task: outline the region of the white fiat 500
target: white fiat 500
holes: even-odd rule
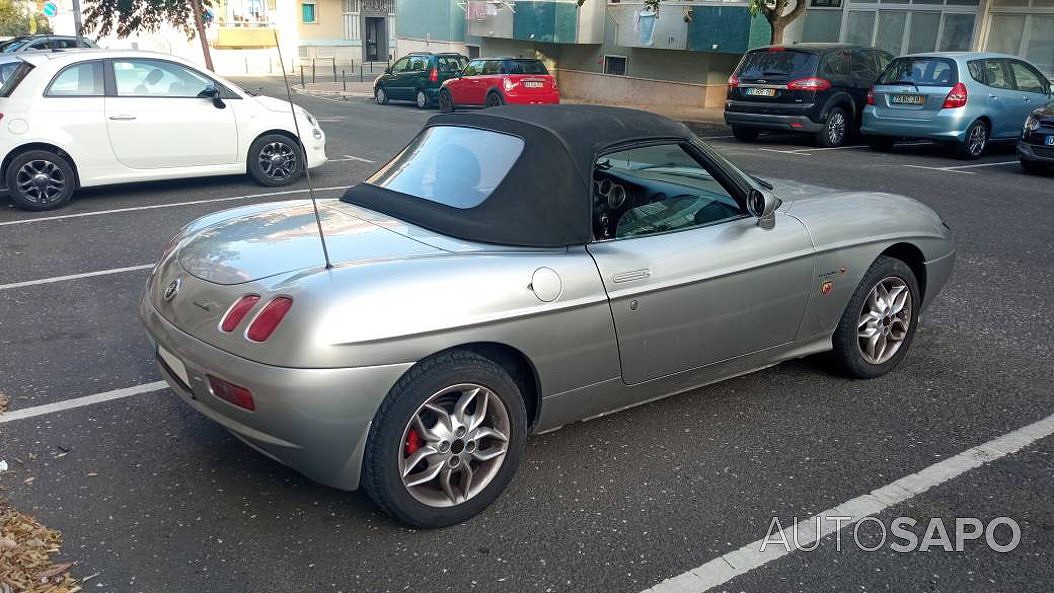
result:
[[[248,93],[232,83],[172,56],[138,51],[87,50],[71,52],[22,54],[0,59],[0,174],[15,205],[30,210],[50,210],[68,203],[77,188],[119,183],[247,173],[264,186],[282,186],[296,181],[306,166],[313,169],[326,161],[325,136],[314,117],[301,107],[295,107],[302,143],[298,141],[289,102]]]

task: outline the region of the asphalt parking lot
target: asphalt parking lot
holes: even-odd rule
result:
[[[170,236],[196,216],[239,205],[306,197],[306,183],[271,191],[240,177],[157,183],[85,191],[67,208],[53,213],[26,213],[0,202],[0,391],[11,398],[11,411],[0,419],[0,457],[10,464],[0,483],[11,503],[65,533],[63,552],[89,591],[589,591],[618,592],[703,590],[694,570],[765,537],[773,518],[803,520],[1040,421],[1029,440],[980,467],[944,475],[923,493],[886,504],[874,513],[887,527],[892,519],[1012,518],[1020,527],[1020,543],[1010,552],[996,552],[975,541],[961,551],[865,552],[847,544],[853,527],[841,533],[842,549],[828,536],[815,551],[800,551],[723,572],[714,591],[853,591],[1046,592],[1054,581],[1054,438],[1047,431],[1054,413],[1054,325],[1050,311],[1054,289],[1054,174],[1028,175],[1019,170],[1012,147],[993,147],[980,161],[957,161],[932,144],[910,143],[883,154],[858,146],[824,150],[795,137],[762,137],[757,143],[738,143],[723,125],[704,125],[696,132],[743,168],[764,178],[792,180],[842,190],[886,191],[914,197],[933,207],[956,232],[959,248],[956,273],[924,318],[910,355],[896,373],[871,381],[850,381],[829,373],[820,360],[801,360],[529,439],[526,459],[509,489],[489,510],[466,524],[432,532],[407,529],[379,513],[364,495],[325,488],[257,454],[160,387],[152,351],[135,313],[149,268]],[[430,114],[411,107],[298,96],[327,131],[330,162],[312,174],[320,197],[334,198],[404,145]],[[277,94],[274,81],[245,82]]]

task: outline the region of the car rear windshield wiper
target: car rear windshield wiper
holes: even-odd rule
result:
[[[915,82],[911,80],[898,80],[893,83],[894,84],[909,84],[915,88],[916,92],[920,92],[919,88],[916,82]]]

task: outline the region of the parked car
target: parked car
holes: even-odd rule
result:
[[[870,93],[862,127],[869,145],[875,150],[889,150],[898,137],[924,138],[953,145],[959,157],[974,159],[979,158],[990,141],[1010,141],[1019,138],[1022,124],[1032,110],[1051,100],[1052,85],[1037,68],[1022,58],[1003,54],[956,52],[916,54],[896,58],[882,74]]]
[[[419,109],[424,109],[435,104],[440,88],[445,81],[457,75],[468,62],[468,58],[458,53],[433,53],[419,52],[410,54],[398,60],[391,66],[386,69],[384,74],[377,78],[374,85],[374,97],[378,104],[386,105],[391,100],[414,101]]]
[[[517,58],[487,58],[474,60],[457,76],[444,83],[440,92],[439,101],[441,111],[451,112],[460,107],[491,107],[506,104],[556,104],[561,100],[555,79],[540,60]]]
[[[78,188],[118,183],[248,173],[264,186],[286,185],[298,179],[306,166],[314,168],[326,161],[325,136],[314,117],[302,108],[296,108],[302,143],[298,141],[289,102],[250,94],[230,82],[169,55],[135,51],[84,50],[75,52],[30,52],[0,58],[0,108],[4,125],[0,129],[0,171],[15,205],[29,210],[49,210],[66,204]]]
[[[99,48],[95,42],[85,37],[65,36],[58,35],[38,34],[39,35],[22,36],[0,42],[0,53],[17,53],[31,51],[59,51],[71,49]]]
[[[755,139],[762,131],[804,132],[814,134],[820,146],[831,147],[843,145],[849,136],[857,131],[869,89],[892,58],[891,54],[877,49],[840,44],[804,43],[787,46],[769,46],[747,52],[729,79],[724,117],[737,139],[747,141]]]
[[[956,254],[951,232],[934,211],[915,200],[883,193],[838,191],[764,182],[737,169],[678,122],[642,111],[585,105],[508,105],[476,112],[435,115],[406,148],[340,199],[322,201],[318,220],[309,201],[263,204],[215,213],[186,226],[169,244],[149,278],[140,310],[167,382],[184,402],[253,447],[318,481],[342,489],[363,488],[387,513],[415,526],[438,527],[465,521],[495,500],[510,481],[524,453],[526,436],[825,350],[848,376],[874,378],[895,369],[908,353],[922,313],[949,279]],[[319,225],[325,232],[332,268],[319,250]]]
[[[1022,168],[1029,172],[1039,172],[1054,164],[1054,101],[1036,109],[1029,115],[1025,122],[1023,131],[1017,147],[1017,152]]]

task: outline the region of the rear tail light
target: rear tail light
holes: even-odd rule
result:
[[[207,377],[210,389],[213,395],[234,405],[250,411],[255,411],[255,406],[252,394],[248,389],[220,379],[209,374]]]
[[[831,88],[831,83],[825,79],[817,77],[810,77],[793,80],[787,84],[787,88],[791,90],[810,91],[822,91]]]
[[[728,81],[728,85],[729,89],[733,89],[739,87],[740,81],[737,76],[734,74],[729,77]]]
[[[220,329],[224,332],[229,333],[235,330],[244,318],[253,308],[260,299],[258,295],[245,295],[232,305],[222,319]]]
[[[941,108],[958,108],[966,105],[968,98],[968,94],[966,86],[961,82],[957,82],[953,87],[946,97],[946,98]]]
[[[292,306],[293,300],[288,297],[276,297],[267,304],[251,323],[247,331],[246,335],[248,339],[257,342],[264,342],[269,338],[281,322],[286,314]]]
[[[437,82],[438,80],[438,73],[437,68],[434,67],[430,70],[429,75],[429,80],[432,82]]]
[[[874,91],[873,87],[868,89],[866,101],[867,105],[875,105]]]

